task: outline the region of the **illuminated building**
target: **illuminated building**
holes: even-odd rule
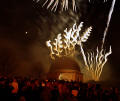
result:
[[[76,61],[71,58],[65,57],[61,57],[63,58],[58,58],[52,62],[48,75],[48,79],[57,80],[74,81],[83,81],[83,76],[80,70],[80,68]]]

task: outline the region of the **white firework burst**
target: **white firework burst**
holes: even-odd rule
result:
[[[69,2],[72,2],[72,5],[73,11],[76,11],[76,0],[70,0],[72,1],[68,0],[45,0],[45,3],[44,1],[43,8],[46,4],[47,5],[47,9],[49,9],[50,7],[51,11],[54,11],[54,13],[57,9],[59,4],[60,4],[62,8],[62,12],[64,9],[65,11],[68,10],[68,6]],[[41,0],[32,0],[37,3]]]
[[[46,0],[45,3],[43,4],[43,6],[47,5],[47,10],[48,8],[51,8],[51,11],[56,11],[59,4],[61,4],[62,7],[62,10],[68,10],[68,3],[69,3],[69,0]],[[76,11],[76,3],[75,0],[71,0],[72,2],[73,11]],[[48,5],[47,4],[48,4]]]

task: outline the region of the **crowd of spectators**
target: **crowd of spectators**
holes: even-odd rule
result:
[[[44,80],[42,81],[37,79],[17,78],[9,78],[4,76],[0,76],[0,101],[120,101],[119,97],[119,95],[120,97],[118,88],[104,88],[99,84],[91,83],[73,82],[60,81],[50,80]]]

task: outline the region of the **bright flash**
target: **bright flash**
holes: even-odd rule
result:
[[[92,76],[92,79],[96,81],[99,81],[103,68],[108,59],[107,60],[108,56],[112,53],[112,50],[110,46],[109,52],[105,53],[105,51],[103,49],[99,51],[97,47],[97,51],[96,52],[98,53],[92,52],[88,53],[86,57],[86,62],[85,60],[86,63],[84,64],[88,64],[85,66],[87,67],[86,70],[90,72]]]
[[[83,43],[81,42],[86,42],[88,38],[90,35],[90,33],[92,29],[92,27],[89,27],[80,37],[80,32],[83,26],[83,22],[82,21],[78,27],[75,22],[75,24],[74,24],[72,28],[71,27],[69,31],[67,28],[64,30],[64,34],[63,35],[59,34],[58,34],[57,38],[55,38],[53,42],[49,40],[49,41],[46,42],[47,47],[49,47],[50,51],[50,55],[52,59],[55,59],[56,55],[58,57],[67,56],[74,55],[75,51],[75,47],[76,45],[80,45]]]
[[[59,34],[58,34],[57,38],[55,38],[53,42],[49,40],[49,41],[46,42],[47,47],[49,47],[50,51],[50,55],[52,59],[55,59],[55,57],[70,56],[72,55],[73,56],[75,52],[75,49],[76,45],[80,46],[80,48],[83,58],[85,64],[85,68],[83,68],[87,71],[85,72],[90,72],[88,73],[92,76],[92,80],[98,81],[99,80],[104,66],[107,61],[108,56],[112,53],[112,50],[110,46],[109,52],[105,53],[104,49],[103,48],[100,50],[97,48],[96,52],[91,52],[87,53],[87,56],[85,51],[84,53],[83,44],[83,43],[87,41],[89,37],[92,30],[92,27],[87,28],[85,32],[80,35],[81,30],[83,26],[83,22],[81,22],[78,27],[75,22],[75,24],[74,24],[72,28],[71,27],[69,31],[67,28],[64,30],[64,34],[63,35]]]
[[[51,11],[56,11],[59,4],[61,4],[62,8],[63,11],[63,9],[68,10],[68,5],[70,0],[46,0],[44,4],[43,5],[43,6],[47,5],[47,9],[51,8]],[[73,11],[76,11],[76,0],[71,0],[72,2]]]

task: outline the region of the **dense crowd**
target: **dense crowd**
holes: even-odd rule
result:
[[[58,81],[53,80],[49,80],[41,81],[37,79],[15,78],[9,78],[4,76],[0,76],[0,101],[120,101],[119,96],[119,90],[116,88],[106,88],[108,89],[101,87],[101,85],[100,84],[90,83],[72,82]]]

